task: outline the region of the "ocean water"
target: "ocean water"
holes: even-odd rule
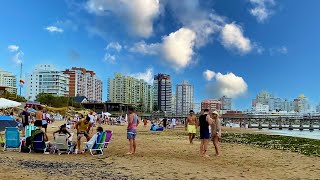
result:
[[[312,131],[306,129],[301,131],[297,129],[293,130],[283,129],[282,130],[276,129],[268,130],[270,129],[261,129],[263,130],[256,129],[256,132],[263,133],[271,134],[276,135],[286,136],[299,137],[312,139],[316,139],[320,140],[320,131],[319,129]],[[233,127],[239,127],[239,124],[233,124]],[[299,125],[293,125],[293,127],[299,127]],[[309,127],[308,125],[304,125],[304,127]],[[267,126],[267,124],[263,124],[263,126]],[[313,126],[316,127],[320,127],[317,125]],[[256,124],[251,124],[254,125],[258,125]],[[227,128],[229,125],[228,123]],[[255,130],[254,128],[253,130]]]
[[[290,136],[296,137],[300,137],[314,139],[319,139],[320,141],[320,130],[316,130],[312,131],[306,130],[301,131],[299,130],[289,130],[285,129],[281,130],[272,129],[274,130],[262,129],[264,130],[259,130],[259,132],[264,132],[268,133],[268,132],[275,135]]]

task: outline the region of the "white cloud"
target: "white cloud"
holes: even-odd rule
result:
[[[171,10],[173,14],[182,26],[191,30],[195,32],[196,34],[195,46],[198,48],[205,45],[213,40],[212,35],[219,32],[227,20],[223,17],[216,14],[212,10],[207,8],[201,7],[199,0],[187,0],[179,1],[167,0],[166,2]]]
[[[254,8],[250,9],[250,14],[257,18],[257,21],[261,23],[265,22],[273,13],[274,12],[270,9],[274,6],[275,6],[275,1],[273,0],[249,0],[253,7]]]
[[[12,58],[12,61],[16,64],[21,64],[22,63],[22,59],[24,55],[25,54],[21,51],[17,52]]]
[[[288,52],[288,48],[284,46],[280,46],[282,47],[272,48],[271,49],[270,47],[269,52],[271,56],[278,54],[281,54],[286,55]]]
[[[63,31],[64,30],[56,26],[49,26],[45,28],[47,31],[52,32],[62,33]]]
[[[149,84],[152,84],[153,82],[154,77],[153,70],[152,68],[147,68],[145,72],[133,73],[135,74],[128,75],[133,77],[139,79],[141,79],[145,81]]]
[[[196,36],[196,35],[192,30],[185,28],[180,28],[178,31],[171,33],[167,36],[163,38],[163,54],[166,60],[171,63],[173,67],[177,70],[181,68],[185,68],[187,65],[191,63],[192,57],[194,54],[194,50],[193,50],[195,42]]]
[[[236,76],[235,74],[231,73],[224,74],[220,73],[216,73],[215,78],[215,82],[214,82],[207,84],[206,89],[208,94],[212,97],[214,96],[217,97],[225,96],[233,98],[237,97],[246,93],[248,88],[247,84],[242,77]]]
[[[223,46],[229,49],[237,49],[240,53],[245,54],[251,51],[252,49],[252,45],[250,39],[244,37],[242,27],[233,23],[229,23],[231,24],[226,24],[223,28],[221,34],[222,42]]]
[[[125,21],[124,23],[128,25],[128,29],[138,36],[143,37],[148,37],[152,35],[153,29],[153,20],[159,16],[160,12],[160,4],[159,0],[89,0],[86,5],[88,11],[97,15],[101,16],[105,16],[110,15],[110,13],[114,14],[121,18]]]
[[[9,45],[8,48],[9,51],[12,52],[17,52],[19,50],[19,46],[15,45]]]
[[[283,54],[287,54],[288,52],[288,51],[287,47],[283,46],[284,47],[280,47],[278,50],[279,53]]]
[[[161,44],[159,43],[150,44],[146,44],[145,41],[141,41],[136,43],[132,46],[134,47],[129,48],[129,51],[132,52],[140,53],[146,55],[156,55],[160,53]]]
[[[114,55],[108,54],[110,53],[105,53],[103,60],[104,62],[108,62],[114,64],[116,63],[116,56]]]
[[[207,69],[207,70],[203,72],[204,78],[208,81],[209,81],[215,76],[215,72]]]
[[[175,32],[170,33],[168,36],[164,36],[161,43],[147,44],[143,41],[135,43],[133,47],[129,49],[132,52],[136,52],[147,55],[159,55],[163,57],[174,69],[179,70],[184,68],[188,66],[192,62],[192,58],[194,54],[194,48],[196,35],[192,30],[185,28],[181,28]]]
[[[106,50],[113,49],[117,51],[118,52],[120,52],[122,48],[122,46],[117,42],[112,42],[108,44],[106,48]]]

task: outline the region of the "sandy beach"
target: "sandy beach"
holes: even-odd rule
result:
[[[206,159],[199,156],[199,146],[200,142],[197,138],[194,144],[190,145],[183,127],[173,130],[168,130],[164,132],[150,132],[148,128],[138,127],[139,133],[137,138],[138,146],[137,155],[125,155],[127,151],[126,126],[109,126],[105,125],[103,129],[109,129],[114,131],[114,136],[105,156],[92,156],[88,154],[82,155],[61,155],[53,154],[47,155],[43,154],[10,152],[0,152],[0,158],[1,168],[0,175],[1,179],[108,179],[315,179],[320,177],[320,157],[311,157],[290,152],[277,150],[269,150],[248,145],[222,143],[222,149],[223,153],[221,157],[215,157],[212,143],[209,148],[209,154],[211,157]],[[252,130],[243,130],[226,128],[223,132],[252,132]],[[49,140],[52,140],[52,131],[57,129],[49,127]],[[52,125],[56,127],[61,123],[58,122]]]

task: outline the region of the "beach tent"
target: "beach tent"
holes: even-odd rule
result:
[[[17,107],[21,105],[21,103],[14,101],[3,98],[0,98],[0,109],[10,108],[15,107]]]
[[[10,116],[0,116],[0,131],[4,131],[6,127],[16,127],[18,126],[18,122],[15,121],[14,118],[13,118]]]

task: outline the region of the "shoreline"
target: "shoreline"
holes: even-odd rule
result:
[[[227,129],[223,129],[222,140],[222,156],[218,157],[214,157],[214,148],[211,142],[208,151],[210,158],[200,158],[199,153],[200,141],[196,138],[191,146],[188,141],[188,133],[182,128],[178,128],[173,131],[169,129],[162,132],[151,132],[148,128],[138,127],[137,143],[138,147],[136,155],[125,155],[128,149],[125,126],[113,126],[103,125],[104,129],[114,130],[114,135],[108,149],[106,149],[106,154],[102,156],[92,156],[88,154],[80,155],[64,155],[50,154],[50,155],[31,153],[5,152],[0,152],[2,167],[3,171],[0,172],[0,177],[7,179],[92,179],[98,178],[103,179],[269,179],[292,179],[296,178],[305,179],[313,179],[317,178],[320,172],[320,158],[316,156],[309,156],[286,150],[279,150],[266,146],[254,145],[254,138],[261,140],[261,134],[257,133],[253,130]],[[51,140],[52,133],[60,123],[54,123],[48,130],[49,139]],[[268,138],[274,138],[276,137],[262,134]],[[247,139],[246,144],[243,139]]]

